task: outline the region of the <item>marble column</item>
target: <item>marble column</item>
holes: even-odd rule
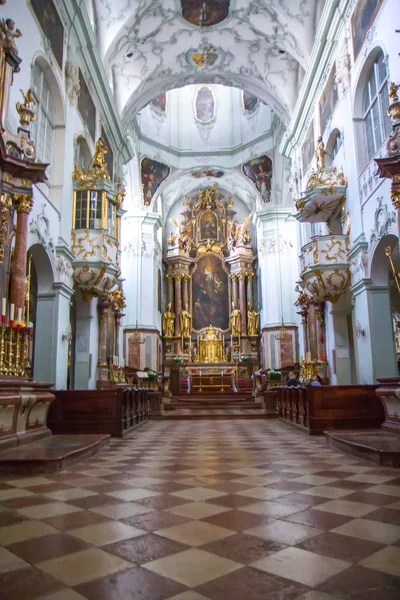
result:
[[[325,337],[323,329],[323,324],[324,320],[323,317],[324,311],[324,307],[320,305],[316,310],[315,316],[316,318],[316,323],[317,345],[317,359],[322,359],[322,355],[326,357],[325,344]],[[320,341],[322,336],[324,341]]]
[[[180,274],[175,274],[175,312],[175,336],[181,336],[180,323],[180,315],[182,303],[182,298],[181,291],[182,293],[182,288],[181,284],[182,278]]]
[[[309,309],[308,318],[308,334],[309,350],[311,354],[312,359],[317,359],[318,348],[316,314],[316,307],[312,302]]]
[[[308,321],[307,314],[303,312],[302,317],[302,322],[303,336],[304,356],[304,360],[306,357],[306,355],[309,350],[308,329]]]
[[[251,304],[254,309],[253,302],[253,275],[251,274],[249,274],[247,280],[247,302]]]
[[[239,302],[241,314],[241,335],[247,335],[247,315],[246,292],[246,283],[245,281],[246,277],[246,273],[240,273],[238,277],[239,277]]]
[[[107,367],[107,338],[108,310],[110,306],[110,302],[105,301],[98,303],[99,332],[99,339],[98,362],[98,367]]]
[[[182,291],[183,299],[183,305],[186,310],[189,310],[189,276],[185,275],[183,278],[183,287]]]
[[[170,302],[171,304],[172,310],[174,306],[173,281],[173,276],[169,275],[167,276],[168,286],[168,303]]]
[[[26,275],[27,253],[28,229],[28,224],[29,214],[32,208],[33,200],[32,196],[27,194],[20,194],[13,197],[17,213],[17,221],[15,241],[14,254],[12,263],[11,280],[11,301],[15,306],[15,319],[17,316],[17,311],[19,308],[23,309],[25,300]]]
[[[238,298],[238,279],[236,275],[232,275],[234,276],[231,276],[232,284],[232,302],[234,303],[234,307],[237,308]]]

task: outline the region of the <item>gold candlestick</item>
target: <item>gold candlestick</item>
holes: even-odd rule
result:
[[[10,327],[9,332],[9,338],[8,359],[8,374],[11,375],[13,374],[13,344],[14,332],[13,328]]]
[[[20,346],[21,340],[21,333],[19,329],[17,329],[16,342],[16,352],[15,371],[15,375],[20,376],[21,376],[21,369],[20,360],[21,354],[20,350],[21,350]]]
[[[0,374],[5,374],[5,363],[4,359],[5,355],[5,335],[4,326],[1,326],[0,333]]]

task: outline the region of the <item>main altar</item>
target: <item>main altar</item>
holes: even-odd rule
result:
[[[240,366],[249,361],[254,365],[258,365],[259,345],[259,313],[257,309],[255,270],[256,258],[253,254],[250,233],[250,214],[243,216],[243,206],[241,222],[235,219],[237,212],[231,195],[224,196],[215,183],[191,196],[184,196],[182,220],[171,218],[174,229],[169,234],[166,255],[164,259],[166,287],[165,309],[163,313],[164,362],[167,366],[173,364],[182,370],[180,380],[187,376],[188,390],[203,392],[212,389],[222,391],[230,390],[235,391]]]

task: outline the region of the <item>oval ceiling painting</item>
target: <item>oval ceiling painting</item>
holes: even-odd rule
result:
[[[216,107],[213,91],[207,86],[202,86],[198,91],[196,95],[195,104],[195,114],[196,120],[202,123],[209,123],[214,120]]]
[[[182,15],[185,20],[194,25],[202,27],[207,27],[215,25],[223,21],[229,15],[229,10],[230,0],[181,0]]]

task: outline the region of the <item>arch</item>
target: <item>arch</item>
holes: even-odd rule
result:
[[[53,284],[55,279],[54,274],[54,270],[51,258],[44,247],[39,243],[35,243],[29,247],[28,253],[32,256],[32,260],[36,271],[38,288],[38,294],[53,292]]]
[[[369,276],[373,285],[380,286],[388,286],[389,279],[390,265],[387,257],[385,253],[385,248],[389,246],[393,249],[398,245],[398,237],[393,233],[388,233],[379,240],[374,247],[370,255],[369,272]],[[393,257],[395,264],[400,262],[398,248]],[[400,264],[395,265],[400,267]]]
[[[64,93],[60,90],[63,90],[63,82],[57,70],[53,68],[48,56],[43,51],[36,51],[32,59],[31,66],[31,71],[36,63],[37,63],[43,72],[54,103],[55,126],[60,127],[65,126],[65,106]]]
[[[94,148],[93,143],[90,143],[90,138],[87,138],[84,133],[80,133],[76,136],[74,145],[75,147],[74,159],[74,163],[78,163],[82,167],[87,168],[91,162],[94,152]]]
[[[288,125],[290,118],[289,107],[270,90],[266,86],[266,82],[261,82],[253,77],[227,71],[221,72],[211,71],[198,73],[190,72],[190,74],[185,70],[180,73],[166,75],[162,73],[140,83],[138,87],[132,93],[122,110],[122,119],[125,125],[128,127],[132,116],[142,109],[153,99],[163,92],[193,84],[217,84],[244,89],[251,93],[273,109],[284,124]]]
[[[343,143],[342,133],[337,126],[330,131],[329,136],[325,145],[325,148],[327,155],[328,160],[325,162],[330,163],[326,166],[330,166],[333,162],[337,154]]]

